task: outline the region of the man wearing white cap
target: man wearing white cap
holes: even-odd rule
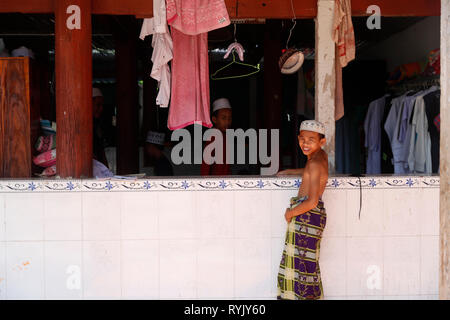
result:
[[[277,281],[277,299],[284,299],[297,300],[310,299],[314,300],[323,298],[323,291],[319,263],[320,242],[326,223],[326,212],[322,198],[328,179],[328,156],[322,148],[326,142],[324,125],[317,120],[306,120],[301,123],[298,138],[299,145],[302,151],[307,157],[306,167],[300,173],[299,169],[292,170],[291,175],[295,172],[302,175],[302,181],[297,196],[290,199],[290,207],[285,210],[285,218],[288,224],[284,250],[282,256]]]
[[[213,127],[221,131],[223,138],[223,164],[215,163],[208,165],[203,160],[201,168],[201,175],[231,175],[230,165],[226,163],[226,129],[229,129],[231,127],[232,117],[232,112],[231,105],[228,99],[224,98],[219,98],[213,102],[212,107],[212,117]],[[208,143],[208,144],[213,142],[213,140]]]

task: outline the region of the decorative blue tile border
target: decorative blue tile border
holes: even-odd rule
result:
[[[94,192],[139,191],[143,192],[152,191],[205,191],[209,190],[222,191],[245,190],[294,190],[299,188],[301,184],[301,177],[242,177],[204,178],[188,177],[190,178],[152,179],[143,179],[129,180],[113,179],[97,180],[93,179],[85,180],[46,180],[42,179],[24,180],[0,180],[0,193],[21,192]],[[327,190],[357,189],[361,188],[366,189],[432,188],[439,188],[440,180],[439,176],[395,176],[387,177],[330,177],[327,184]]]

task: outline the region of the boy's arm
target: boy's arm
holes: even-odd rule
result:
[[[277,173],[277,176],[292,175],[303,175],[304,170],[306,170],[303,168],[299,168],[295,169],[289,169],[283,170]]]
[[[320,196],[320,186],[321,168],[320,164],[316,162],[312,162],[308,167],[308,172],[310,176],[308,192],[308,198],[303,202],[293,209],[288,210],[286,214],[286,218],[290,220],[292,218],[307,212],[316,207],[318,204]]]

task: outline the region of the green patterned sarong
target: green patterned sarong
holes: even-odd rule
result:
[[[319,260],[320,241],[326,224],[326,213],[323,201],[320,200],[316,208],[298,216],[294,217],[288,225],[285,241],[285,246],[282,255],[277,281],[277,299],[303,300],[306,299],[320,299],[323,295],[323,291],[320,273]],[[308,197],[292,197],[290,203],[290,209],[294,208]]]

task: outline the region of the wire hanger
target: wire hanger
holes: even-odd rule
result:
[[[294,8],[292,0],[291,1],[291,9],[293,14],[293,18],[292,19],[293,25],[290,29],[289,34],[286,45],[286,49],[288,49],[290,39],[293,31],[296,25],[296,17]]]
[[[236,36],[236,24],[234,24],[234,42],[229,46],[226,55],[224,56],[225,60],[231,52],[233,58],[231,62],[223,67],[219,69],[213,74],[211,76],[211,80],[219,80],[240,78],[249,76],[255,74],[260,71],[260,64],[254,65],[249,64],[237,61],[235,54],[237,50],[240,60],[243,61],[243,55],[244,51],[242,47],[237,41]],[[219,75],[225,70],[230,68],[235,65],[243,67],[248,68],[248,72],[236,75]]]

